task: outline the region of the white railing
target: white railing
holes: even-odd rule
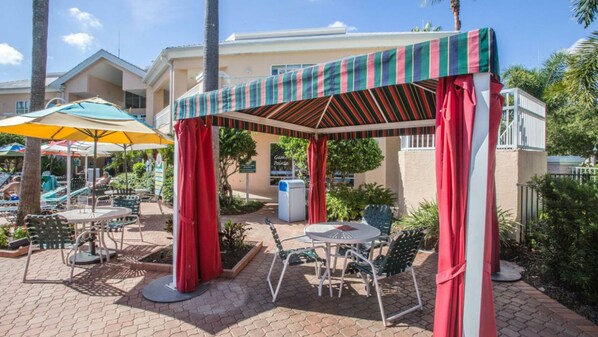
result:
[[[165,126],[170,126],[171,120],[170,110],[170,106],[168,105],[157,114],[154,117],[154,128],[159,129]]]
[[[592,179],[597,179],[598,175],[598,167],[573,167],[571,170],[573,175],[578,176],[588,176],[594,178]]]
[[[515,87],[514,89],[505,89],[501,93],[504,97],[503,113],[499,130],[497,149],[514,149],[545,150],[545,104],[524,91]],[[435,145],[434,135],[411,135],[409,136],[401,136],[401,150],[427,150],[434,149]]]

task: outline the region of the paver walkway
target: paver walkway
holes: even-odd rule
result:
[[[128,262],[170,242],[163,230],[165,216],[159,215],[154,204],[142,204],[144,235],[147,242],[140,242],[135,228],[128,229],[125,236],[127,255],[109,264],[77,268],[73,285],[66,285],[60,281],[22,284],[21,280],[25,258],[14,259],[0,258],[0,336],[197,336],[208,335],[233,336],[431,336],[435,290],[436,255],[423,253],[418,255],[415,267],[424,303],[424,310],[406,315],[389,328],[382,327],[375,295],[366,299],[363,285],[355,278],[351,278],[343,291],[343,298],[318,297],[316,290],[317,281],[312,266],[289,267],[277,302],[273,304],[265,278],[272,258],[272,238],[263,221],[265,216],[273,217],[282,238],[302,233],[305,224],[283,224],[275,216],[276,207],[271,204],[255,214],[223,218],[248,222],[253,228],[249,233],[249,239],[264,241],[265,248],[235,280],[220,279],[213,282],[208,292],[190,301],[171,304],[156,304],[143,299],[141,293],[143,286],[164,274],[129,269]],[[518,282],[510,284],[494,284],[498,328],[500,336],[598,336],[596,327],[524,283]],[[409,273],[405,273],[383,283],[384,294],[383,299],[389,312],[397,311],[416,302]],[[69,269],[62,264],[57,251],[41,251],[32,257],[30,278],[61,279],[67,278]],[[277,266],[274,274],[278,277],[281,267]],[[338,290],[338,278],[335,287],[335,294]]]

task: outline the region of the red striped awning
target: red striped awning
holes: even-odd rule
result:
[[[435,114],[435,94],[437,79],[448,76],[488,72],[498,76],[499,69],[495,34],[492,29],[486,28],[452,36],[374,53],[351,57],[307,68],[177,100],[175,107],[176,119],[201,117],[209,120],[216,125],[304,138],[316,133],[329,135],[331,139],[392,136],[415,134],[433,133]]]

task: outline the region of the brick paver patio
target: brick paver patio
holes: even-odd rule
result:
[[[251,223],[250,240],[263,240],[265,247],[239,276],[233,280],[220,279],[212,283],[207,293],[190,301],[171,304],[156,304],[143,299],[141,292],[144,285],[165,274],[130,269],[128,263],[171,241],[163,230],[164,216],[159,215],[154,204],[142,204],[145,242],[140,242],[135,228],[128,229],[125,237],[127,254],[108,264],[76,268],[73,284],[67,285],[59,280],[67,278],[69,268],[61,264],[58,251],[44,251],[33,254],[30,270],[30,278],[55,279],[59,281],[22,284],[21,279],[26,257],[16,259],[0,258],[0,336],[197,336],[208,335],[233,336],[431,336],[435,290],[434,282],[437,259],[435,254],[419,253],[415,266],[425,310],[408,314],[387,328],[382,327],[376,297],[365,298],[363,285],[355,278],[350,278],[341,298],[324,296],[318,298],[316,288],[317,283],[312,266],[298,266],[289,268],[277,301],[274,305],[265,279],[272,257],[273,245],[269,231],[262,221],[266,215],[273,218],[282,237],[301,234],[305,224],[282,224],[275,216],[276,207],[271,204],[255,214],[226,218]],[[500,336],[598,336],[597,327],[523,282],[494,284],[498,331]],[[415,303],[415,296],[409,273],[405,273],[383,283],[384,299],[388,312],[397,311]],[[279,265],[275,270],[276,277],[281,269]],[[339,291],[337,278],[334,290]]]

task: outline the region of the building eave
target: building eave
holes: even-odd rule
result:
[[[4,89],[0,89],[0,95],[13,94],[30,94],[30,90],[32,90],[28,87],[26,88],[16,88]],[[60,88],[52,88],[48,86],[47,86],[45,90],[46,93],[51,93],[60,92]]]
[[[142,79],[146,76],[146,72],[137,66],[122,59],[110,53],[103,49],[101,49],[89,57],[64,74],[48,85],[47,87],[58,88],[65,83],[98,61],[104,59],[109,62],[138,76]]]

